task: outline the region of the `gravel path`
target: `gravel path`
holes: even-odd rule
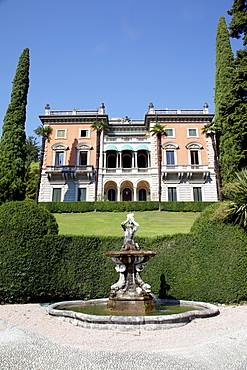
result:
[[[231,306],[220,306],[220,314],[216,317],[195,320],[185,326],[166,330],[126,332],[105,330],[93,330],[77,327],[56,317],[48,316],[46,308],[36,304],[29,304],[25,305],[0,305],[0,370],[40,370],[109,369],[129,370],[136,369],[201,369],[230,369],[247,369],[247,305]]]

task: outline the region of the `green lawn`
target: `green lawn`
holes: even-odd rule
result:
[[[123,236],[123,231],[121,227],[121,222],[126,220],[127,213],[113,212],[89,212],[87,213],[74,213],[54,214],[55,217],[59,226],[59,234],[82,235],[116,236]],[[188,233],[193,223],[199,215],[199,213],[187,212],[162,212],[153,211],[149,212],[135,212],[135,219],[139,224],[140,226],[137,232],[137,236],[145,236],[170,235],[178,233]]]

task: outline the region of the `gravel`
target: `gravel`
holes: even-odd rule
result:
[[[47,315],[46,308],[36,304],[28,304],[24,305],[0,305],[0,370],[40,370],[107,369],[159,369],[175,370],[196,369],[225,369],[247,369],[247,305],[227,306],[220,306],[220,315],[214,317],[194,320],[185,326],[164,330],[141,332],[136,331],[126,332],[106,330],[87,329],[75,326],[58,318]]]

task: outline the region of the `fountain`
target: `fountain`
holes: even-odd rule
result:
[[[110,257],[117,264],[115,268],[119,275],[119,279],[116,283],[112,285],[109,298],[98,299],[86,301],[69,301],[56,303],[48,306],[47,310],[49,314],[62,317],[66,320],[72,321],[73,324],[80,326],[101,329],[116,329],[126,330],[137,329],[151,330],[169,328],[184,325],[197,317],[208,317],[216,315],[220,312],[215,305],[202,302],[156,299],[152,295],[150,285],[142,281],[140,274],[144,268],[143,264],[156,255],[154,251],[147,251],[141,250],[138,244],[134,242],[134,236],[140,225],[134,219],[134,214],[128,214],[126,220],[121,223],[124,233],[124,243],[120,250],[107,252],[106,256]]]

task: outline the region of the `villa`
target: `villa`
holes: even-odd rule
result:
[[[93,121],[104,121],[109,129],[101,135],[101,140],[97,200],[122,201],[142,201],[158,199],[158,166],[156,137],[149,133],[153,126],[158,123],[165,126],[166,136],[162,137],[162,201],[217,201],[216,178],[214,168],[214,155],[211,139],[202,134],[202,128],[213,120],[214,115],[209,113],[207,104],[200,110],[183,110],[155,109],[151,102],[143,120],[124,118],[108,118],[103,102],[98,110],[75,110],[67,111],[51,110],[49,104],[45,108],[45,114],[38,116],[44,126],[50,125],[53,130],[50,142],[46,144],[44,162],[39,198],[39,202],[56,201],[95,201],[95,192],[96,132],[91,129]]]

